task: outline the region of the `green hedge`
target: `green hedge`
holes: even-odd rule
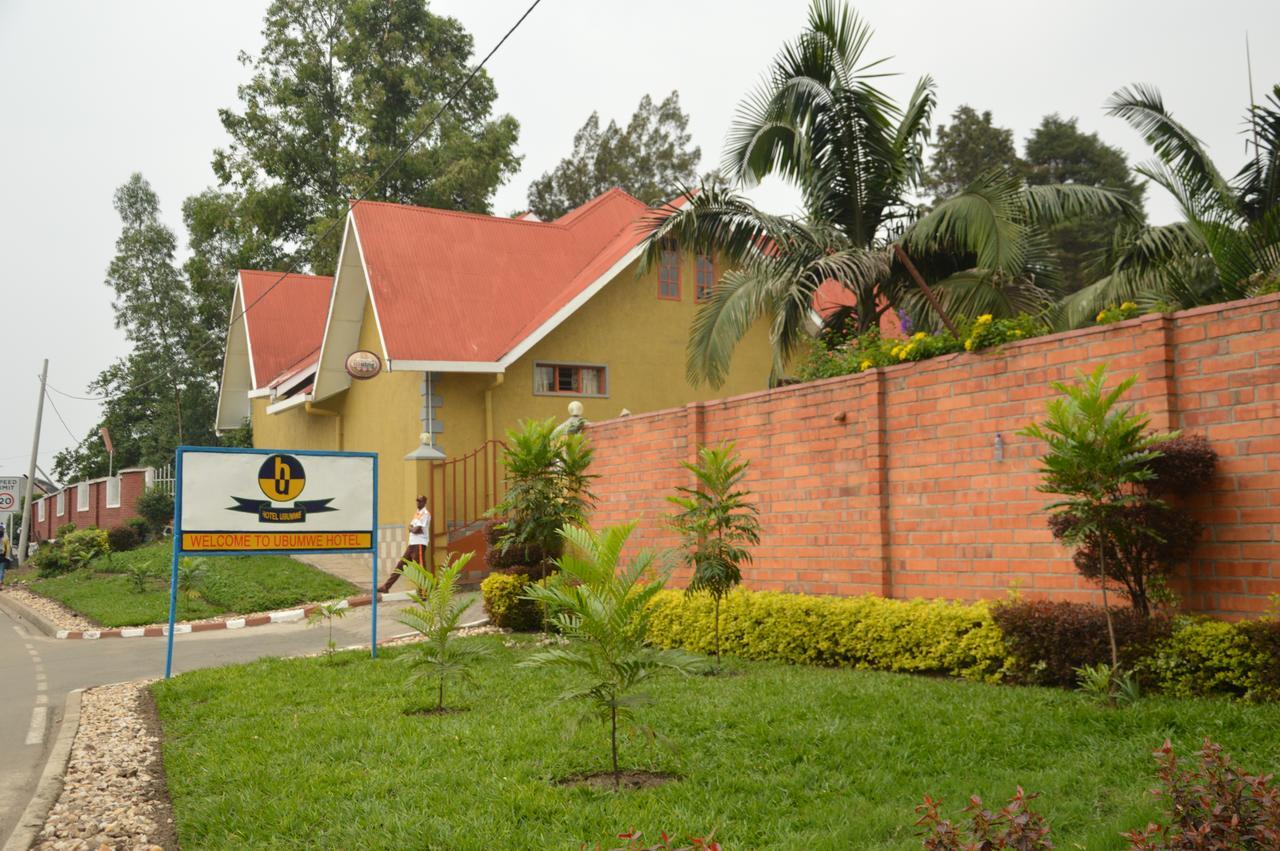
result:
[[[844,598],[736,590],[726,598],[721,611],[722,652],[745,659],[952,676],[995,683],[1039,660],[1019,658],[991,613],[1003,603],[967,603],[939,600],[898,600],[869,596]],[[1155,641],[1133,667],[1150,688],[1178,697],[1224,695],[1253,700],[1280,700],[1280,622],[1269,620],[1233,623],[1202,618],[1179,617],[1168,635]],[[713,638],[713,606],[709,595],[663,590],[652,602],[649,638],[655,645],[711,653]],[[1055,604],[1057,608],[1078,606],[1083,604]]]
[[[728,595],[721,609],[721,641],[723,653],[749,659],[955,676],[992,682],[1001,678],[1006,656],[1002,634],[993,621],[988,604],[925,600],[894,600],[870,596],[842,598],[738,590]],[[681,647],[698,652],[712,652],[713,608],[709,595],[692,595],[666,590],[655,597],[649,629],[650,641],[662,647]]]

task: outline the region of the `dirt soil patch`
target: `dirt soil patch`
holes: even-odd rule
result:
[[[625,770],[616,775],[612,772],[600,772],[575,775],[557,780],[557,785],[572,786],[584,786],[589,788],[609,791],[617,788],[636,789],[650,788],[680,780],[679,776],[668,773],[639,770]]]

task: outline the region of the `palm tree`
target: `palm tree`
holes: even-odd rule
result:
[[[1118,90],[1107,103],[1108,112],[1129,122],[1152,147],[1156,159],[1135,169],[1172,194],[1185,218],[1177,223],[1131,230],[1118,241],[1109,275],[1064,301],[1059,323],[1070,328],[1087,323],[1102,307],[1129,299],[1146,308],[1189,307],[1242,298],[1275,284],[1280,275],[1280,85],[1275,86],[1263,105],[1252,105],[1246,119],[1246,140],[1254,156],[1228,181],[1209,157],[1200,140],[1170,114],[1155,87],[1136,85]]]
[[[643,268],[659,263],[671,240],[686,250],[717,254],[730,265],[710,302],[698,313],[689,342],[687,371],[691,381],[722,384],[735,344],[756,320],[771,316],[775,379],[810,331],[814,292],[828,280],[837,281],[851,296],[850,318],[859,332],[875,326],[887,308],[904,308],[921,324],[946,324],[949,312],[990,312],[1001,315],[1045,306],[1055,267],[1039,226],[1082,213],[1127,209],[1127,202],[1114,193],[1092,187],[1026,186],[1021,179],[997,170],[920,217],[911,197],[920,180],[934,102],[934,82],[922,77],[902,109],[874,86],[882,61],[864,59],[872,30],[838,0],[813,0],[806,31],[782,48],[761,85],[741,105],[730,132],[721,173],[744,188],[774,174],[801,189],[805,217],[777,216],[759,210],[732,188],[709,185],[654,213]],[[934,282],[937,299],[920,285],[926,278]]]

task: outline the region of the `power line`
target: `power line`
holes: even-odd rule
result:
[[[391,171],[432,128],[501,47],[543,0],[535,0],[457,87],[426,125],[412,137],[393,159],[366,187],[351,203],[351,209],[366,199]],[[291,258],[288,266],[270,286],[232,318],[229,324],[234,324],[258,304],[290,274],[298,272],[297,265],[303,254],[301,247]],[[335,219],[312,243],[313,247],[322,243],[341,224],[345,224],[346,216]],[[210,337],[208,341],[190,352],[189,357],[204,352],[217,338]],[[163,375],[139,385],[135,388],[146,387]]]
[[[103,401],[109,398],[108,396],[100,396],[90,397],[78,396],[62,391],[55,387],[46,383],[47,390],[51,390],[60,395],[74,400],[87,401]]]
[[[82,442],[83,438],[76,437],[65,421],[53,400],[46,390],[45,397],[48,401],[58,419],[76,445],[78,445]]]

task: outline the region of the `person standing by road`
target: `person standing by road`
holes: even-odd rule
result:
[[[401,565],[410,562],[427,567],[427,552],[431,523],[431,515],[427,507],[427,497],[419,494],[416,501],[417,510],[408,525],[409,541],[406,550],[379,589],[380,593],[387,593],[401,575]]]
[[[2,587],[6,571],[10,563],[10,539],[7,533],[7,524],[0,523],[0,585]]]

